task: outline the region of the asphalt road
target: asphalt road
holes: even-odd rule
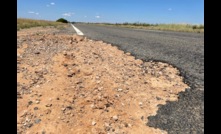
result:
[[[74,24],[77,28],[83,32],[87,37],[96,40],[102,40],[117,46],[122,50],[126,52],[129,52],[137,58],[146,61],[160,61],[168,63],[179,69],[186,82],[191,88],[179,94],[179,100],[176,102],[167,102],[167,104],[159,107],[158,112],[156,116],[148,117],[149,121],[147,125],[150,126],[166,130],[170,134],[180,134],[187,133],[185,134],[193,133],[200,134],[204,133],[204,34],[179,32],[159,31],[136,29],[105,26],[90,25],[86,24]]]

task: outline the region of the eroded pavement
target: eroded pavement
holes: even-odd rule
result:
[[[104,134],[108,133],[113,134],[131,134],[135,133],[144,134],[158,134],[167,133],[166,131],[147,126],[148,121],[147,117],[155,115],[157,112],[159,104],[166,104],[166,101],[177,101],[179,92],[184,91],[188,86],[183,82],[183,78],[179,75],[179,71],[166,63],[156,62],[144,62],[131,56],[130,53],[125,53],[116,47],[101,41],[94,41],[81,36],[59,33],[59,29],[49,28],[30,28],[32,29],[22,30],[17,32],[17,132],[30,134],[35,133],[50,133],[81,134],[85,133],[98,134]]]

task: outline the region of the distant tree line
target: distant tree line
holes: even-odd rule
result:
[[[56,22],[68,23],[68,21],[66,19],[62,18],[58,19]]]

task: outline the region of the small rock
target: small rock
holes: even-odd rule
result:
[[[37,124],[42,120],[40,119],[36,119],[35,122]]]
[[[156,97],[157,100],[163,100],[159,97]]]
[[[34,110],[38,110],[38,107],[34,107]]]
[[[75,73],[70,72],[66,75],[69,77],[73,77],[74,74],[75,76]]]
[[[92,104],[89,106],[94,109],[96,107],[94,106],[96,105]]]
[[[41,54],[39,53],[41,52],[37,51],[33,54]]]
[[[41,102],[39,101],[34,102],[37,104],[38,104]]]
[[[60,109],[63,111],[64,111],[67,109],[65,108]]]
[[[115,97],[120,97],[120,95],[119,94],[115,94]]]
[[[20,117],[26,116],[27,115],[27,111],[24,111],[21,115]]]
[[[67,56],[67,52],[65,50],[63,53],[64,56]]]
[[[66,67],[69,65],[65,63],[65,64],[62,65]]]
[[[29,100],[28,105],[30,105],[34,102],[30,101]]]
[[[97,124],[96,123],[95,121],[92,121],[92,124],[93,126]]]
[[[124,123],[124,126],[127,127],[128,127],[128,123]]]
[[[45,109],[45,114],[50,114],[51,112],[50,108],[49,110],[48,108],[46,111]]]
[[[131,55],[128,51],[126,54],[126,55],[130,56]]]
[[[34,124],[31,123],[27,124],[27,128],[28,126],[29,128],[33,126],[33,125]]]
[[[66,109],[70,109],[69,110],[73,109],[72,106],[67,106]]]
[[[116,115],[112,117],[116,122],[118,120],[118,116]]]
[[[51,107],[53,105],[51,104],[47,104],[46,107]]]
[[[141,119],[142,121],[144,118],[144,116],[142,116]]]
[[[118,91],[119,92],[123,91],[124,90],[120,88],[116,90]]]

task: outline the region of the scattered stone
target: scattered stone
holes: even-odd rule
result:
[[[30,105],[34,102],[30,101],[29,100],[28,105]]]
[[[37,124],[42,120],[40,119],[36,119],[35,122]]]
[[[63,64],[63,66],[67,67],[69,65],[67,64]]]
[[[96,123],[95,121],[92,121],[92,124],[93,126],[97,124]]]
[[[163,100],[159,97],[156,97],[157,100]]]
[[[22,117],[23,117],[27,115],[27,111],[25,111],[19,116]]]
[[[141,119],[142,121],[144,118],[144,116],[142,116]]]
[[[72,72],[70,72],[66,75],[69,77],[74,77],[72,76],[76,74]]]
[[[140,102],[139,103],[140,108],[143,108],[143,104],[144,103]]]
[[[128,123],[124,123],[124,126],[127,127],[128,127]]]
[[[45,114],[50,114],[51,112],[50,108],[49,110],[48,108],[46,111],[45,109]]]
[[[124,90],[120,88],[116,90],[118,91],[119,92],[123,91]]]
[[[38,107],[34,107],[34,110],[38,110]]]
[[[51,107],[53,105],[51,104],[47,104],[46,107]]]
[[[96,107],[94,106],[96,105],[92,104],[89,106],[93,109]]]
[[[41,54],[39,53],[41,52],[37,51],[33,54]]]
[[[41,102],[37,100],[35,103],[38,104]]]
[[[120,97],[120,95],[119,94],[115,94],[115,97]]]
[[[68,106],[65,108],[71,110],[72,108],[72,106]]]
[[[29,128],[33,126],[33,124],[32,123],[28,123],[26,126]]]
[[[128,52],[125,54],[129,56],[132,54]]]
[[[105,122],[104,127],[105,127],[105,131],[110,131],[111,127],[112,126],[108,125],[110,124]]]
[[[117,121],[118,120],[118,116],[116,115],[112,117],[113,119],[113,120]]]
[[[17,92],[17,99],[22,99],[21,93]]]

